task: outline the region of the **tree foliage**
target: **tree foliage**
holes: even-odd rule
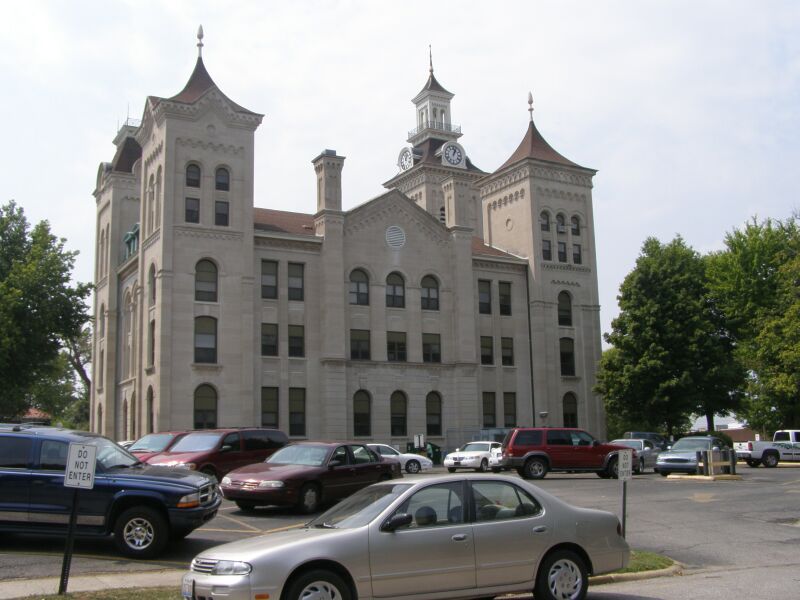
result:
[[[65,340],[77,340],[88,317],[87,301],[91,288],[88,284],[71,284],[70,279],[76,253],[65,250],[65,240],[56,238],[51,232],[48,222],[43,221],[31,228],[21,208],[12,201],[0,208],[0,415],[6,418],[13,418],[28,409],[31,391],[58,371],[59,355]],[[54,381],[49,393],[58,388],[58,382]]]
[[[748,373],[747,393],[739,413],[755,430],[771,431],[783,427],[800,428],[800,232],[795,218],[783,222],[770,220],[759,223],[753,220],[742,229],[728,234],[725,239],[726,249],[709,257],[709,284],[713,297],[728,321],[736,345],[735,358]]]
[[[597,391],[604,396],[610,420],[672,433],[685,429],[692,414],[702,414],[713,420],[713,413],[725,412],[735,408],[739,399],[737,391],[744,374],[732,358],[733,346],[722,317],[709,294],[706,282],[706,261],[679,237],[666,245],[653,238],[646,239],[634,268],[623,281],[618,298],[620,311],[605,339],[614,347],[604,352],[599,369]]]

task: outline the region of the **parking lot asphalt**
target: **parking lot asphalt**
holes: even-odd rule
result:
[[[743,481],[674,481],[649,473],[635,476],[628,486],[627,537],[632,547],[664,554],[685,564],[685,577],[708,577],[715,573],[732,573],[730,580],[742,579],[739,586],[762,579],[762,574],[770,572],[769,589],[785,589],[784,597],[793,597],[799,587],[792,549],[800,545],[800,468],[756,469],[740,466]],[[217,518],[179,543],[172,545],[161,559],[146,561],[129,560],[117,555],[111,539],[77,540],[72,565],[70,590],[79,590],[82,585],[112,587],[130,580],[143,587],[150,581],[170,581],[187,568],[191,558],[206,548],[237,539],[302,525],[308,518],[286,509],[267,508],[244,514],[232,503],[225,501]],[[27,594],[53,592],[57,587],[63,553],[63,538],[14,535],[0,538],[0,598],[14,597],[10,592],[23,583]],[[551,474],[536,485],[575,505],[612,511],[619,514],[621,507],[621,482],[601,479],[592,474]],[[594,588],[589,598],[659,598],[688,597],[667,595],[644,596],[630,595],[632,584],[617,583]],[[666,585],[638,581],[635,590]],[[716,596],[694,594],[695,598]],[[757,594],[743,597],[767,597]],[[33,589],[38,584],[46,589]],[[123,574],[135,575],[131,580]]]

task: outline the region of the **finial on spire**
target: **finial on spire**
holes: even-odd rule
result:
[[[429,70],[430,74],[433,74],[432,55],[432,48],[430,44],[429,45]]]
[[[201,58],[202,56],[202,49],[204,45],[202,39],[203,41],[204,34],[202,25],[200,25],[197,32],[197,37],[198,41],[197,45],[198,49],[198,57]]]
[[[530,114],[530,119],[532,123],[533,121],[533,114],[532,116],[533,110],[533,99],[532,94],[529,90],[528,98],[528,102],[529,106],[528,110]]]

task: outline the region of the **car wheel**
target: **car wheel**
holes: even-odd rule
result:
[[[481,462],[479,467],[475,470],[478,472],[486,473],[489,470],[488,465],[488,460],[484,458]]]
[[[254,510],[256,506],[254,502],[248,501],[236,500],[235,503],[240,510],[248,512]]]
[[[298,508],[302,513],[306,514],[314,512],[318,509],[320,502],[320,492],[318,486],[311,483],[307,483],[300,489]]]
[[[456,468],[454,467],[448,467],[447,469],[449,473],[454,473],[456,470]]]
[[[337,574],[326,570],[312,570],[301,574],[288,585],[286,596],[281,596],[287,600],[351,600],[352,596],[349,588],[345,581]]]
[[[503,470],[499,467],[494,467],[491,469],[493,473],[499,473]]]
[[[644,472],[645,468],[645,464],[643,459],[640,459],[638,463],[637,467],[635,471],[636,474],[641,474]]]
[[[601,478],[606,479],[610,478],[610,475],[604,470],[602,471],[600,471],[596,472],[596,475]]]
[[[749,458],[746,462],[748,466],[752,468],[756,468],[760,466],[761,462],[760,460],[750,459]]]
[[[526,479],[542,479],[546,476],[548,469],[546,462],[540,458],[531,458],[524,464],[522,477]]]
[[[659,470],[659,474],[663,477],[667,477],[669,473],[668,472],[660,471]]]
[[[207,466],[202,468],[200,472],[201,472],[207,475],[216,479],[217,479],[217,475],[216,472],[213,467]]]
[[[534,590],[534,597],[538,600],[583,600],[586,596],[588,588],[588,576],[586,566],[580,556],[569,550],[559,550],[546,557],[541,566],[538,573]]]
[[[421,469],[420,463],[416,460],[411,460],[407,461],[405,468],[408,474],[414,474],[418,473]]]
[[[610,478],[618,479],[618,461],[616,457],[614,457],[609,460],[607,467],[607,473]]]
[[[778,463],[779,463],[779,459],[778,455],[774,452],[765,452],[762,456],[762,462],[765,468],[772,468],[777,467]]]
[[[169,528],[166,519],[156,510],[146,506],[138,506],[126,510],[120,514],[115,523],[114,530],[114,541],[120,551],[127,556],[135,558],[151,558],[160,554],[168,542]]]

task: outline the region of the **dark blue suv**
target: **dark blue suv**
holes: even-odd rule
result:
[[[97,434],[47,427],[30,427],[22,426],[0,426],[0,531],[66,535],[74,489],[63,486],[69,442],[96,445],[97,455],[94,489],[78,491],[79,507],[76,531],[81,536],[105,536],[113,534],[115,543],[121,552],[134,558],[150,558],[159,554],[170,539],[180,539],[215,516],[221,501],[216,481],[204,474],[182,469],[148,466],[110,440]]]

